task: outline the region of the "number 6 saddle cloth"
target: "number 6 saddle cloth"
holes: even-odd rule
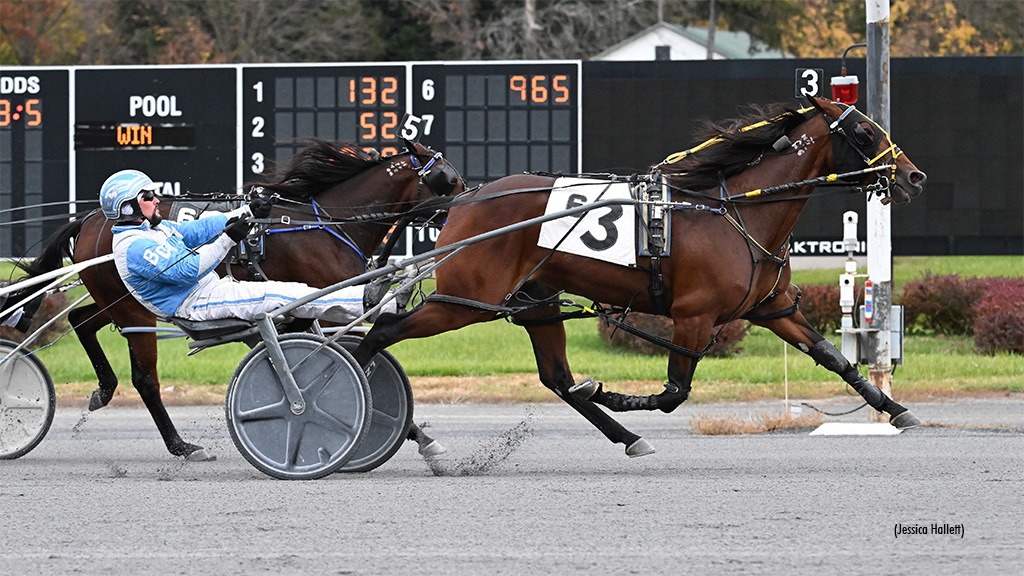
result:
[[[555,179],[544,214],[551,214],[604,200],[616,199],[624,202],[545,222],[541,226],[538,246],[625,266],[635,267],[637,255],[648,256],[669,256],[669,210],[662,205],[640,204],[636,199],[660,201],[663,191],[660,185],[645,181],[633,182],[567,177]],[[638,237],[637,228],[644,231]]]

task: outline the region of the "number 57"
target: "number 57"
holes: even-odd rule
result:
[[[421,117],[406,113],[402,120],[401,137],[408,140],[417,141],[421,136],[427,136],[431,134],[431,129],[434,118],[434,114],[425,114]],[[422,123],[422,135],[420,132],[420,127]]]

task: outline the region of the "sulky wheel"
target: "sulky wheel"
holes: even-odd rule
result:
[[[389,460],[398,450],[406,438],[413,419],[413,401],[411,385],[399,362],[388,351],[381,351],[375,355],[366,371],[372,397],[372,417],[370,427],[365,440],[354,456],[341,468],[341,472],[364,472],[374,469]],[[351,353],[357,347],[360,341],[359,337],[343,336],[337,341]]]
[[[245,459],[262,472],[279,479],[315,479],[336,471],[355,454],[366,435],[370,422],[370,392],[365,375],[348,352],[335,343],[322,346],[326,339],[310,334],[289,334],[278,337],[283,354],[305,401],[305,410],[295,415],[270,360],[266,342],[260,342],[240,363],[228,388],[226,400],[226,415],[231,438]]]
[[[45,436],[53,420],[55,409],[55,390],[50,375],[42,362],[34,355],[25,356],[23,351],[17,353],[7,360],[8,355],[17,347],[16,343],[0,339],[0,459],[15,459],[31,451]]]

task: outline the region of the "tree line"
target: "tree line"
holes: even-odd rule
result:
[[[0,5],[0,65],[94,65],[528,59],[588,59],[661,20],[678,25],[748,32],[758,46],[782,50],[796,57],[837,57],[846,46],[866,39],[865,0],[1,0]],[[899,0],[891,2],[891,52],[892,57],[1024,54],[1024,3],[1019,0]]]

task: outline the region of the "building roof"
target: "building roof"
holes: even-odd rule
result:
[[[707,28],[685,27],[664,22],[659,22],[594,56],[592,60],[655,60],[655,46],[668,46],[670,60],[702,60],[707,58]],[[750,35],[744,32],[716,29],[715,36],[714,59],[788,58],[793,57],[783,51],[759,47],[755,42],[753,54],[750,50],[752,42]]]

